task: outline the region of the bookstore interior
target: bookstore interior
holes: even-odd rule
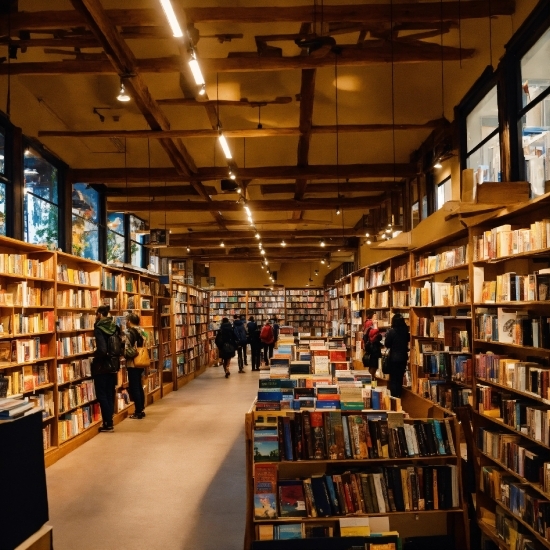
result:
[[[11,499],[0,499],[0,550],[51,549],[56,526],[49,525],[45,470],[97,435],[104,426],[94,370],[96,310],[105,305],[123,334],[129,314],[138,314],[150,361],[142,376],[146,411],[172,392],[193,391],[193,380],[220,361],[215,336],[224,317],[279,325],[273,358],[262,363],[256,394],[243,407],[246,486],[243,550],[432,550],[550,550],[550,1],[542,0],[438,0],[376,3],[308,0],[284,0],[260,7],[256,1],[215,0],[192,7],[180,0],[144,0],[135,3],[107,0],[12,0],[0,6],[0,250],[0,463]],[[112,370],[115,426],[135,414],[128,374],[134,363],[122,355]],[[394,392],[391,380],[396,355],[388,335],[404,320],[410,340],[402,391]],[[372,334],[379,335],[381,354],[372,362]],[[35,494],[31,506],[20,494]]]

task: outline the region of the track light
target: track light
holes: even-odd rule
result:
[[[327,268],[330,268],[331,267],[330,262],[327,264]]]
[[[364,235],[368,238],[370,237],[370,233],[368,232]]]
[[[438,159],[433,166],[436,169],[441,169],[442,167],[441,160],[439,157]]]
[[[186,249],[187,253],[190,253],[191,251],[190,247],[188,245]]]
[[[260,234],[257,232],[256,231],[255,237],[256,239],[260,239]]]
[[[269,263],[267,259],[267,257],[264,261],[265,265],[268,265]]]
[[[200,88],[198,93],[202,96],[206,94],[206,88],[204,83]]]
[[[369,245],[373,244],[372,243],[371,239],[372,238],[368,237],[366,243]]]
[[[321,261],[321,264],[325,264],[325,259],[323,259],[325,258],[321,259],[320,263]]]
[[[122,80],[121,78],[120,84],[120,88],[119,93],[116,98],[118,101],[123,102],[128,102],[132,99],[131,98],[126,92],[124,84]]]
[[[260,251],[263,247],[261,242],[260,241],[259,246],[258,244]]]
[[[246,205],[245,204],[244,209],[249,217],[250,215],[251,217],[251,212],[250,208]]]
[[[319,270],[317,269],[315,269],[315,275],[318,276],[319,274]]]
[[[218,139],[223,151],[226,158],[228,160],[232,159],[232,155],[228,144],[226,139],[221,130],[219,130],[219,134]],[[230,178],[231,176],[231,171],[230,173]],[[236,178],[232,178],[230,179],[234,179]]]
[[[234,181],[236,178],[236,176],[230,168],[228,174],[230,179]]]
[[[242,191],[240,187],[239,186],[236,190],[237,193],[240,194],[241,194]]]
[[[286,247],[286,243],[283,239],[281,242],[281,246],[284,247]]]
[[[265,250],[263,249],[261,249],[260,252],[262,255],[265,255]]]
[[[322,239],[321,238],[320,245],[321,247],[325,247],[325,241]]]
[[[261,264],[261,269],[264,270],[264,266],[265,265]]]
[[[176,15],[172,6],[170,0],[160,0],[161,5],[172,31],[173,36],[178,38],[183,37],[183,33],[178,21]]]
[[[195,52],[193,51],[191,54],[191,58],[189,61],[189,66],[193,75],[196,85],[202,88],[206,84],[200,68]],[[205,87],[204,90],[205,92]]]
[[[220,247],[225,247],[225,245],[223,241],[224,240],[220,241]]]
[[[340,215],[341,212],[340,207],[337,207],[336,211],[336,215]]]

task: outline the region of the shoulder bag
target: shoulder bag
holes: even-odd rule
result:
[[[150,359],[148,347],[147,348],[148,343],[148,339],[144,337],[144,341],[142,347],[137,347],[137,355],[133,358],[134,367],[139,368],[145,368],[149,367],[150,363]]]

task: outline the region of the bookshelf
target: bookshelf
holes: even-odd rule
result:
[[[248,315],[253,315],[258,323],[260,321],[264,322],[268,319],[276,317],[280,325],[286,324],[285,295],[285,291],[283,287],[278,289],[259,289],[249,290],[247,294],[248,311]]]
[[[329,288],[325,290],[325,300],[327,305],[326,332],[327,336],[338,336],[338,288],[335,286]]]
[[[175,365],[173,358],[172,338],[173,334],[173,317],[171,313],[171,301],[168,289],[161,283],[159,296],[157,298],[157,308],[159,319],[158,329],[159,333],[159,359],[162,371],[162,396],[166,395],[174,390],[176,381]]]
[[[285,324],[290,325],[298,329],[298,332],[316,336],[322,336],[325,325],[326,313],[325,294],[323,289],[309,288],[285,288],[286,314]]]
[[[223,317],[233,318],[234,315],[247,315],[247,290],[235,289],[233,290],[213,290],[210,294],[210,311],[211,321],[219,325]]]
[[[209,305],[208,297],[209,293],[197,287],[188,285],[188,333],[186,345],[188,357],[189,372],[194,372],[198,371],[209,362],[208,341]]]
[[[187,315],[188,311],[187,298],[187,286],[182,283],[176,281],[172,281],[171,286],[171,303],[173,326],[173,335],[172,339],[173,345],[173,357],[176,379],[176,389],[178,389],[186,382],[185,375],[189,374],[185,356],[186,347],[187,325]]]
[[[429,455],[419,447],[417,452],[405,457],[394,447],[385,447],[381,458],[347,458],[347,451],[338,448],[338,458],[328,458],[331,421],[338,425],[345,416],[350,427],[355,424],[354,418],[367,419],[368,411],[342,412],[279,411],[275,412],[256,411],[254,405],[245,418],[247,493],[247,513],[244,549],[262,548],[262,539],[281,526],[294,526],[311,536],[324,537],[317,542],[324,548],[337,547],[339,535],[339,520],[343,517],[371,517],[387,516],[391,530],[398,531],[400,537],[449,534],[457,539],[457,547],[468,548],[461,491],[461,463],[457,421],[453,418],[437,421],[425,419],[403,420],[402,413],[370,416],[367,423],[372,433],[379,434],[378,427],[383,424],[390,440],[396,434],[398,425],[413,437],[414,426],[438,423],[453,443],[442,452]],[[308,421],[303,422],[307,412],[310,423],[316,413],[315,423],[323,427],[323,431],[315,431],[322,439],[315,439],[315,450],[321,444],[325,451],[324,458],[287,460],[277,455],[271,462],[268,458],[259,459],[259,447],[268,432],[278,433],[279,425],[289,425],[289,433],[294,434],[298,424],[303,427],[302,435],[306,442],[301,453],[306,452]],[[435,503],[424,491],[430,484],[416,484],[419,477],[432,479],[436,470],[441,483],[452,478],[447,490],[447,500]],[[301,501],[306,506],[287,506],[283,503],[286,488],[291,485],[293,494],[305,495]],[[271,493],[265,488],[270,482],[274,488],[271,500],[264,502],[254,493]],[[327,496],[328,510],[319,509],[319,486]],[[311,511],[309,486],[315,503],[316,515]],[[398,497],[396,475],[403,493],[403,503]],[[372,435],[373,446],[378,442],[377,436]],[[297,441],[290,436],[290,445]],[[412,451],[413,440],[409,439],[410,447]],[[263,487],[257,490],[257,482]],[[417,499],[426,496],[424,502]]]

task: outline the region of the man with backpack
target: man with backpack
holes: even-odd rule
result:
[[[271,320],[267,319],[265,324],[262,328],[260,335],[260,339],[262,343],[264,359],[265,366],[269,366],[269,361],[273,356],[273,354],[275,339],[273,328],[271,325]]]
[[[95,388],[96,396],[100,406],[103,424],[99,429],[100,432],[110,432],[114,430],[113,421],[117,373],[120,367],[120,358],[123,352],[122,340],[120,334],[120,329],[109,315],[110,307],[102,304],[96,311],[96,321],[94,325],[94,334],[96,346],[91,367]]]
[[[241,320],[239,315],[234,315],[233,329],[237,346],[238,363],[239,369],[238,373],[244,373],[244,359],[243,354],[246,353],[246,347],[247,337],[245,325],[244,321]]]

